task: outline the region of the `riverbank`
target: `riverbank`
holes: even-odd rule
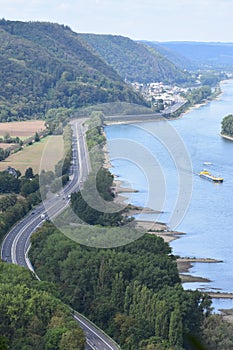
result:
[[[214,293],[213,292],[209,293],[208,290],[208,283],[213,281],[209,280],[211,279],[201,277],[201,275],[197,276],[194,276],[188,273],[193,266],[194,263],[198,263],[215,264],[222,263],[222,260],[213,259],[207,258],[193,258],[188,257],[184,258],[177,258],[177,265],[180,278],[182,283],[192,283],[196,282],[201,283],[206,283],[206,289],[207,291],[203,290],[207,294],[216,299],[233,299],[233,294],[229,293],[222,293],[221,291]],[[173,241],[178,239],[185,235],[186,232],[170,231],[166,223],[136,219],[135,222],[137,228],[141,229],[145,232],[161,237],[166,242],[169,244]],[[134,193],[139,191],[135,189],[123,187],[123,184],[116,176],[114,182],[115,200],[119,203],[126,204],[123,202],[127,201],[128,197],[124,196],[124,193]],[[126,213],[126,215],[131,216],[138,216],[142,213],[155,213],[160,214],[160,212],[149,208],[144,208],[140,206],[129,205],[130,209]],[[108,169],[112,167],[110,160],[109,155],[106,147],[105,152],[105,165]]]
[[[128,187],[124,187],[122,181],[118,180],[117,176],[114,176],[114,180],[112,190],[115,196],[115,200],[118,204],[122,204],[125,208],[126,204],[129,208],[124,215],[133,216],[137,216],[141,214],[161,214],[161,212],[157,210],[152,209],[125,203],[129,198],[123,194],[137,193],[139,191],[133,188]],[[161,237],[168,244],[186,234],[187,233],[175,231],[170,231],[166,223],[136,219],[135,221],[137,229],[141,229],[145,232]],[[199,262],[216,263],[220,261],[212,259],[179,258],[177,261],[178,270],[182,281],[182,283],[191,282],[210,282],[209,280],[201,277],[197,277],[189,275],[183,273],[187,273],[193,265],[191,264],[194,263]],[[107,147],[106,143],[103,148],[104,154],[104,167],[111,170],[112,166]],[[105,137],[106,137],[105,131],[104,133]]]
[[[180,115],[176,117],[172,117],[167,120],[176,120],[182,118],[187,114],[197,109],[206,105],[212,101],[217,100],[219,99],[222,93],[221,89],[218,94],[212,97],[208,98],[205,100],[199,103],[197,103],[188,107],[187,108],[187,109],[183,111]]]
[[[219,311],[221,312],[223,316],[223,320],[228,322],[233,323],[233,309],[220,309]]]
[[[187,274],[193,266],[193,263],[220,263],[224,261],[215,259],[208,258],[179,258],[175,261],[177,261],[177,265],[179,273],[182,283],[202,282],[211,282],[209,279],[201,277],[202,276],[193,276],[189,274]]]
[[[215,259],[207,258],[190,258],[186,257],[188,258],[178,258],[177,260],[178,268],[180,272],[180,273],[184,273],[189,271],[193,266],[192,262],[193,263],[198,263],[196,262],[203,263],[221,263],[224,261]]]
[[[231,136],[220,133],[220,136],[225,139],[232,141],[233,141],[233,137],[231,137]]]
[[[113,184],[112,190],[114,194],[116,203],[121,204],[124,208],[128,207],[127,208],[124,215],[131,216],[135,216],[143,214],[160,214],[163,212],[151,208],[138,206],[130,204],[126,204],[125,201],[127,201],[128,197],[121,194],[128,193],[136,193],[140,191],[132,188],[126,187],[122,187],[123,183],[115,177]],[[145,220],[135,219],[136,227],[150,234],[156,235],[164,239],[165,242],[169,243],[177,239],[186,233],[175,231],[170,231],[167,224],[161,222]],[[109,155],[105,147],[105,156],[104,167],[108,169],[112,167],[110,160]]]
[[[143,230],[149,234],[155,235],[161,237],[167,243],[169,243],[179,238],[180,236],[185,235],[185,233],[176,231],[170,231],[165,223],[160,222],[156,222],[143,220],[137,220],[136,218],[135,223],[136,221],[136,227]]]
[[[152,122],[176,120],[181,118],[183,117],[190,112],[195,109],[197,109],[205,105],[214,100],[215,100],[219,99],[222,93],[221,89],[219,89],[219,91],[209,97],[201,102],[185,107],[185,106],[188,101],[183,105],[175,112],[170,114],[171,115],[160,112],[161,113],[149,113],[145,115],[131,115],[111,116],[112,120],[110,119],[106,119],[104,123],[107,127],[109,125],[132,124],[139,123]],[[181,107],[182,111],[176,115]]]
[[[190,107],[182,116],[179,116],[178,121],[171,122],[181,135],[192,158],[193,169],[196,173],[205,160],[210,160],[213,165],[218,169],[222,166],[222,171],[226,180],[223,187],[217,186],[199,181],[197,177],[194,178],[195,186],[193,190],[193,195],[189,211],[186,216],[182,224],[180,230],[187,233],[186,239],[178,240],[181,236],[177,235],[171,238],[169,233],[165,232],[155,232],[155,234],[166,235],[166,239],[171,242],[173,253],[182,256],[218,257],[220,259],[224,260],[224,264],[206,264],[196,261],[192,263],[195,269],[195,275],[206,277],[210,279],[211,283],[196,283],[184,284],[184,288],[202,288],[203,284],[206,290],[232,292],[229,276],[230,276],[229,267],[232,261],[231,256],[223,254],[230,254],[228,242],[232,242],[232,237],[230,234],[230,225],[233,220],[230,215],[230,191],[233,181],[228,170],[232,162],[228,163],[231,152],[231,147],[230,142],[223,142],[219,137],[219,126],[221,122],[221,115],[227,115],[229,108],[232,104],[231,99],[233,88],[232,83],[221,87],[224,94],[215,98],[216,101],[207,101],[201,104]],[[132,137],[133,140],[140,140],[140,133],[132,126],[125,126],[124,128],[117,127],[105,128],[109,139],[117,137]],[[121,167],[120,174],[125,177],[127,176],[130,182],[135,183],[139,183],[140,185],[133,185],[134,188],[142,188],[142,192],[138,195],[133,195],[134,202],[140,205],[143,205],[146,194],[144,196],[144,186],[140,184],[140,177],[135,174],[130,174],[130,167],[127,167],[125,172]],[[219,309],[220,307],[231,308],[232,302],[220,301],[214,300],[215,308]],[[169,222],[165,219],[169,216],[169,210],[165,207],[165,213],[161,215],[160,221]],[[148,130],[152,130],[156,127],[156,123],[148,123]],[[165,168],[169,177],[169,172],[172,167],[166,164]],[[162,151],[158,150],[158,157],[162,156]],[[143,145],[148,144],[147,141],[141,140]],[[157,155],[155,147],[153,148],[153,154]],[[224,227],[224,239],[222,239],[223,231]],[[216,296],[221,299],[221,294]],[[187,114],[187,118],[181,117]],[[118,168],[113,170],[117,173]],[[173,200],[173,193],[170,198]],[[229,163],[229,167],[224,166]],[[225,281],[222,276],[226,276]],[[190,115],[191,108],[193,111]],[[188,274],[190,270],[189,271],[183,274]],[[224,202],[221,198],[225,198]],[[135,217],[143,217],[139,215]]]
[[[133,124],[143,123],[150,122],[169,121],[176,120],[182,118],[187,114],[193,110],[197,109],[205,105],[213,100],[218,99],[218,96],[211,99],[206,99],[205,101],[190,106],[182,112],[177,116],[165,116],[163,115],[154,117],[152,113],[152,115],[148,114],[145,119],[140,119],[136,116],[129,119],[127,119],[127,115],[123,115],[121,120],[119,119],[107,120],[103,123],[107,126],[112,125]]]

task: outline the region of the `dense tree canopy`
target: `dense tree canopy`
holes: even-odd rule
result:
[[[41,278],[55,282],[63,300],[71,304],[73,308],[78,310],[90,318],[122,344],[122,349],[145,349],[148,344],[166,344],[165,349],[189,349],[188,345],[185,345],[185,335],[190,333],[196,336],[200,335],[201,327],[203,320],[209,312],[210,301],[207,297],[198,292],[184,291],[181,286],[174,257],[170,255],[170,248],[161,238],[151,235],[147,235],[130,244],[115,249],[100,249],[90,248],[76,244],[61,234],[49,222],[33,236],[30,255],[37,272]]]
[[[0,193],[10,193],[12,192],[19,193],[20,187],[20,180],[16,177],[14,177],[11,173],[10,175],[7,171],[3,171],[1,172],[0,173]]]
[[[225,135],[233,136],[233,115],[231,114],[223,118],[222,123],[222,134],[227,134]]]
[[[202,102],[208,98],[211,97],[212,93],[210,86],[203,86],[199,88],[191,89],[189,90],[185,97],[187,98],[188,102],[190,102],[192,104],[196,104]]]
[[[8,21],[1,19],[0,24],[0,43],[2,48],[0,56],[1,71],[0,76],[0,121],[18,120],[44,117],[49,110],[64,108],[74,110],[80,107],[98,103],[122,101],[133,102],[140,104],[145,104],[143,98],[132,90],[111,67],[93,53],[84,41],[68,27],[52,23]]]
[[[0,263],[0,308],[1,312],[0,323],[0,349],[23,350],[21,349],[52,350],[85,350],[85,340],[83,332],[72,318],[69,308],[62,303],[56,296],[54,286],[47,283],[37,281],[35,277],[30,272],[23,268],[17,266],[4,263]]]
[[[146,83],[160,81],[170,83],[174,82],[179,83],[187,82],[190,78],[189,74],[176,67],[173,63],[162,55],[154,48],[149,47],[143,43],[133,41],[130,38],[114,35],[78,34],[81,38],[88,42],[102,58],[116,70],[123,79],[126,79],[131,82],[136,82]]]
[[[112,214],[106,211],[109,201],[112,202],[113,198],[113,194],[111,189],[113,185],[113,175],[109,171],[102,167],[98,172],[96,176],[91,173],[88,178],[84,185],[83,189],[77,193],[73,193],[71,197],[71,204],[72,208],[77,215],[81,219],[85,222],[91,225],[114,226],[120,226],[128,222],[133,220],[123,215],[123,206],[121,210],[120,206],[115,205],[116,210]]]

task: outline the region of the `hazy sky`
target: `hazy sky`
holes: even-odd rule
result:
[[[0,18],[26,21],[33,20],[54,22],[67,25],[76,32],[83,32],[117,34],[127,36],[133,39],[141,39],[159,41],[181,40],[202,41],[216,41],[233,42],[233,0],[66,0],[62,1],[58,0],[0,0]]]

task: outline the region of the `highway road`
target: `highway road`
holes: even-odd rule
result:
[[[91,169],[90,161],[85,138],[85,129],[83,125],[85,118],[71,121],[72,130],[73,128],[72,151],[72,165],[70,171],[70,180],[60,193],[59,195],[55,195],[45,201],[37,206],[25,217],[14,226],[5,237],[1,247],[1,257],[3,261],[19,265],[27,268],[34,272],[34,270],[28,257],[28,253],[30,248],[30,237],[37,228],[41,226],[46,219],[51,219],[59,215],[69,204],[69,195],[78,190],[87,177]],[[93,325],[93,324],[76,312],[73,313],[74,318],[79,322],[80,326],[85,332],[87,344],[86,347],[87,350],[119,350],[120,348],[100,330]]]
[[[188,102],[186,101],[181,101],[176,103],[170,107],[167,107],[163,112],[164,115],[169,115],[176,112],[179,109]]]
[[[164,117],[168,117],[171,115],[170,114],[174,113],[180,109],[181,107],[187,103],[187,101],[178,101],[173,105],[164,109],[163,111],[155,113],[140,114],[136,114],[128,115],[130,114],[122,115],[123,114],[115,115],[105,116],[105,121],[108,125],[108,123],[117,122],[132,122],[130,123],[142,122],[160,120],[164,118]]]
[[[32,266],[27,258],[27,254],[30,246],[30,236],[37,228],[43,224],[45,217],[51,219],[54,217],[59,215],[69,204],[69,194],[78,190],[81,184],[86,178],[90,169],[89,161],[85,138],[84,128],[82,124],[84,120],[83,119],[76,122],[72,121],[73,136],[72,153],[73,157],[70,178],[71,179],[63,189],[59,196],[55,195],[37,206],[25,217],[12,228],[4,240],[1,249],[1,256],[3,260],[12,263],[32,269]]]

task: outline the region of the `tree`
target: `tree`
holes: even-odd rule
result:
[[[34,138],[35,143],[36,142],[40,141],[40,138],[38,132],[36,132]]]
[[[9,132],[6,132],[4,135],[4,142],[7,143],[8,143],[11,137],[10,136]]]
[[[176,303],[174,311],[172,311],[170,320],[169,333],[169,341],[172,346],[179,346],[181,347],[183,343],[183,331],[182,318],[181,311],[178,303],[177,305]]]
[[[33,187],[31,183],[29,182],[27,182],[23,184],[20,189],[20,194],[25,197],[26,197],[33,192]]]
[[[20,180],[12,175],[7,173],[6,171],[2,171],[4,172],[0,172],[0,192],[3,193],[9,193],[13,192],[18,193],[19,191],[20,184]]]
[[[34,178],[33,169],[30,167],[26,169],[25,172],[25,176],[27,179],[31,179]]]
[[[123,311],[123,307],[125,291],[125,281],[124,281],[122,272],[118,273],[117,273],[114,282],[113,280],[112,289],[111,300],[112,304],[116,307],[119,312]]]
[[[231,114],[223,118],[221,125],[222,123],[222,133],[230,136],[233,136],[233,115]]]
[[[85,339],[84,335],[82,331],[78,329],[73,329],[75,330],[70,330],[62,334],[62,336],[59,347],[60,350],[75,350],[79,349],[80,350],[84,350],[85,348]]]
[[[0,287],[0,308],[1,312],[0,323],[0,334],[4,334],[4,337],[0,336],[0,350],[10,349],[15,350],[21,349],[54,350],[68,349],[71,350],[84,350],[85,340],[83,332],[73,318],[68,307],[52,294],[56,294],[54,286],[50,283],[38,282],[35,278],[33,274],[24,268],[10,264],[0,263],[0,272],[1,276]],[[65,347],[65,341],[67,338],[67,347]],[[62,337],[65,333],[68,337]],[[56,320],[62,320],[62,323],[58,321]]]
[[[3,148],[0,148],[0,161],[4,160],[5,158],[5,153]]]
[[[21,175],[21,172],[18,170],[16,170],[17,176],[18,179]]]
[[[48,329],[47,333],[46,334],[46,350],[55,350],[60,349],[59,343],[60,343],[62,336],[65,330],[64,327],[60,326],[61,327],[53,328]]]
[[[203,85],[214,86],[219,82],[220,78],[219,74],[215,72],[206,72],[208,73],[203,73],[200,78],[200,80],[202,84]]]
[[[233,349],[233,324],[229,322],[224,321],[223,316],[219,314],[214,314],[216,315],[212,315],[209,317],[205,318],[202,329],[202,341],[204,345],[205,343],[206,349],[211,349],[215,350],[222,349],[230,350]]]
[[[10,194],[12,195],[5,196],[1,198],[0,199],[0,211],[4,212],[10,207],[15,205],[17,201],[17,196],[14,194]]]
[[[8,344],[7,346],[8,342],[7,339],[4,337],[0,335],[0,350],[5,350],[9,349]]]

